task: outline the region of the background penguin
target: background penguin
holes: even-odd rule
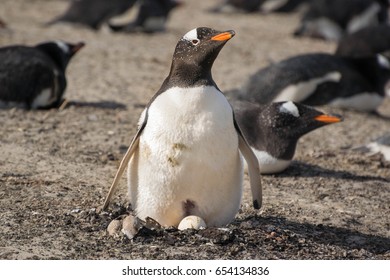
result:
[[[269,13],[273,12],[278,13],[285,13],[294,12],[300,9],[301,7],[306,6],[307,3],[311,1],[312,0],[264,0],[260,8],[261,13]]]
[[[370,156],[379,153],[383,156],[384,160],[390,162],[390,132],[389,132],[369,143],[365,145],[354,148],[353,149],[353,150],[358,151],[365,153],[366,153]]]
[[[382,102],[389,87],[390,73],[389,62],[385,57],[381,56],[358,58],[348,58],[322,53],[314,53],[295,56],[261,69],[250,77],[247,83],[236,98],[262,104],[281,101],[292,101],[314,106],[323,105],[329,105],[337,107],[369,112],[375,111]]]
[[[182,3],[178,1],[174,0],[142,0],[140,6],[139,10],[135,20],[129,23],[122,25],[109,24],[110,29],[115,32],[144,32],[148,33],[164,31],[170,12],[175,8],[181,5]]]
[[[233,101],[232,103],[237,121],[243,133],[252,149],[257,157],[260,167],[261,174],[270,174],[282,172],[289,166],[294,155],[297,143],[300,137],[316,129],[326,125],[342,121],[341,116],[331,115],[327,115],[308,106],[289,101],[283,102],[272,103],[265,105],[261,105],[240,101]]]
[[[335,54],[337,55],[351,57],[365,57],[390,51],[390,26],[385,24],[379,25],[366,27],[356,32],[349,34],[345,36],[339,41]]]
[[[338,41],[344,34],[354,32],[365,27],[387,22],[388,5],[387,0],[312,0],[308,9],[301,19],[301,24],[294,33],[295,36],[305,36]]]
[[[75,44],[66,43],[62,41],[53,41],[51,42],[43,42],[33,47],[17,45],[4,47],[0,48],[0,101],[6,106],[21,105],[31,109],[39,109],[55,107],[60,105],[66,86],[66,81],[65,70],[71,58],[78,50],[84,46],[82,42]]]
[[[60,22],[67,22],[81,24],[96,30],[100,28],[103,23],[107,21],[111,18],[115,16],[119,15],[125,12],[131,8],[137,0],[72,0],[66,12],[61,16],[49,22],[48,25]]]
[[[159,90],[149,103],[141,115],[139,128],[119,168],[102,210],[107,207],[118,181],[125,167],[131,158],[128,170],[128,181],[131,204],[137,215],[142,219],[148,216],[156,220],[164,226],[177,226],[184,217],[194,215],[203,219],[207,226],[221,226],[231,222],[239,209],[242,191],[243,171],[241,153],[245,158],[248,164],[254,207],[258,209],[261,205],[262,194],[259,169],[256,157],[241,134],[239,127],[234,118],[233,111],[226,98],[218,88],[212,78],[211,69],[214,61],[227,41],[235,35],[234,31],[220,32],[204,26],[187,32],[178,42],[174,54],[170,72]]]
[[[226,12],[247,12],[245,13],[255,12],[259,11],[260,7],[260,6],[264,0],[224,0],[216,6],[210,9],[211,10],[208,11],[217,13]]]
[[[257,12],[267,13],[276,12],[285,13],[294,11],[304,3],[310,0],[225,0],[209,10],[211,12],[219,13],[224,12],[248,12],[246,13]]]

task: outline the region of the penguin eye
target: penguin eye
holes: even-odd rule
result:
[[[194,45],[196,45],[200,42],[199,41],[198,39],[194,39],[190,42]]]

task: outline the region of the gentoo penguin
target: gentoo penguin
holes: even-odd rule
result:
[[[237,121],[244,135],[255,154],[259,162],[260,168],[262,174],[270,174],[279,173],[285,170],[290,164],[293,158],[298,140],[302,136],[316,129],[326,125],[342,121],[342,117],[335,115],[328,115],[314,109],[314,108],[290,101],[272,103],[264,105],[261,105],[243,101],[231,101]]]
[[[365,145],[360,146],[352,149],[358,151],[368,154],[370,156],[379,153],[383,156],[384,160],[390,162],[390,132],[387,132],[387,133],[380,137]]]
[[[66,87],[66,80],[65,71],[68,64],[73,55],[85,45],[81,42],[76,44],[72,44],[61,41],[50,41],[41,43],[33,47],[18,45],[8,46],[0,48],[0,100],[3,106],[22,106],[31,109],[46,109],[59,106]]]
[[[294,12],[296,11],[306,4],[312,0],[264,0],[260,7],[260,12],[265,13],[285,13]]]
[[[119,15],[127,11],[134,5],[137,0],[72,0],[66,12],[62,15],[47,23],[48,25],[63,22],[75,23],[83,25],[89,27],[93,29],[98,30],[104,22],[108,21],[112,17]]]
[[[255,12],[269,13],[274,12],[285,13],[294,11],[300,6],[309,0],[224,0],[216,6],[210,9],[210,12],[220,13],[223,12],[227,13],[236,12],[244,12],[248,13]]]
[[[295,36],[303,36],[319,38],[329,40],[338,41],[344,34],[354,32],[365,27],[387,22],[387,13],[388,5],[387,0],[312,0],[308,9],[301,19],[301,24],[294,33]]]
[[[148,104],[140,117],[139,128],[119,168],[102,209],[106,209],[120,177],[128,162],[128,185],[131,205],[139,218],[143,219],[149,216],[164,226],[177,226],[184,217],[195,215],[204,220],[209,227],[225,225],[233,219],[239,209],[242,191],[243,175],[242,154],[247,162],[252,192],[254,208],[260,209],[262,201],[262,192],[259,167],[257,160],[242,134],[235,120],[232,108],[212,78],[211,69],[214,61],[226,42],[235,35],[234,31],[221,32],[205,27],[199,27],[188,32],[179,41],[175,49],[170,72],[161,87]]]
[[[366,27],[360,30],[350,34],[346,35],[339,41],[335,54],[342,56],[353,57],[365,57],[390,51],[390,26],[386,24],[380,24],[382,25],[372,26]]]
[[[295,56],[261,69],[251,76],[246,84],[238,95],[238,99],[265,104],[270,102],[287,101],[298,102],[313,106],[324,105],[330,105],[336,107],[352,109],[360,111],[373,112],[380,106],[389,88],[390,72],[390,63],[386,58],[380,55],[361,58],[349,58],[323,53],[314,53]]]
[[[145,0],[141,1],[137,16],[135,20],[129,23],[121,25],[117,25],[109,23],[110,29],[115,32],[124,32],[128,33],[135,32],[142,32],[149,33],[165,31],[166,25],[169,15],[173,9],[181,5],[182,3],[178,1],[174,0]]]
[[[244,12],[248,13],[255,12],[259,11],[260,7],[260,6],[264,0],[223,0],[222,2],[217,4],[218,5],[214,7],[209,10],[211,12],[219,13],[224,12],[229,12],[227,13],[236,12]]]

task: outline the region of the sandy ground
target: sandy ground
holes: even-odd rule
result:
[[[12,31],[0,31],[0,45],[21,44],[35,44],[45,40],[62,39],[72,42],[83,41],[88,45],[74,57],[67,70],[68,88],[65,96],[72,103],[63,110],[29,111],[18,109],[0,110],[0,149],[0,259],[286,259],[390,259],[390,166],[379,156],[367,157],[349,149],[373,139],[390,130],[390,121],[370,115],[326,108],[320,109],[341,114],[346,118],[344,122],[315,131],[301,138],[293,165],[283,174],[275,176],[263,176],[264,194],[264,206],[259,212],[251,208],[247,179],[242,207],[235,221],[224,229],[209,229],[197,231],[157,230],[144,229],[132,241],[123,236],[111,237],[105,231],[111,220],[127,211],[125,177],[108,212],[98,214],[96,208],[101,206],[119,163],[136,130],[136,124],[143,107],[157,90],[168,73],[174,48],[178,39],[193,27],[206,26],[221,30],[234,29],[237,34],[223,49],[213,68],[214,79],[222,90],[232,89],[242,84],[248,76],[271,61],[277,61],[292,55],[309,52],[333,52],[336,44],[308,39],[295,39],[290,35],[299,21],[299,15],[216,15],[205,12],[217,1],[187,1],[186,5],[173,13],[166,33],[151,35],[136,34],[130,35],[112,34],[105,28],[97,32],[68,25],[58,25],[46,28],[41,25],[66,9],[67,0],[2,0],[0,6],[0,18],[7,22]],[[388,99],[379,110],[385,114],[390,115],[390,103]]]

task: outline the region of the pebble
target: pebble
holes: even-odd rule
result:
[[[132,215],[128,215],[123,221],[122,228],[122,233],[126,235],[129,239],[133,239],[140,229],[141,227],[142,229],[142,225],[139,219],[136,217]]]
[[[118,220],[116,219],[111,221],[107,228],[107,231],[110,236],[114,236],[118,235],[122,227],[122,220]]]

